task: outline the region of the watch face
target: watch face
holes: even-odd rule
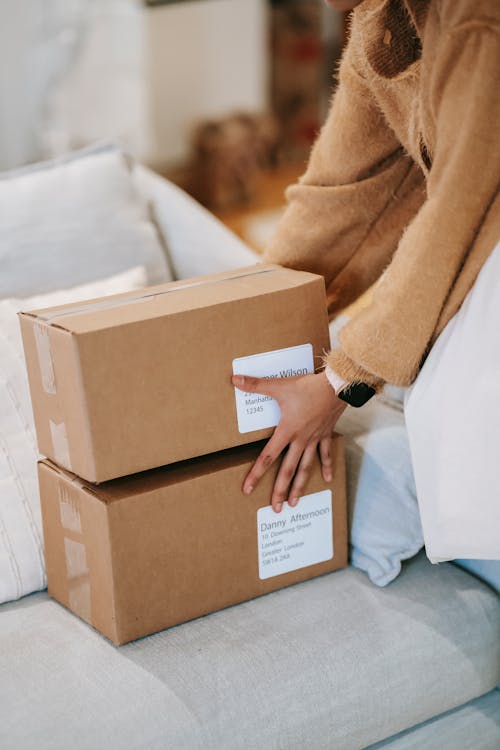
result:
[[[344,387],[339,393],[338,397],[354,407],[362,407],[376,392],[374,388],[363,382],[353,382]]]

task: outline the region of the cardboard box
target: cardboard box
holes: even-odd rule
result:
[[[99,485],[88,484],[46,460],[38,464],[49,594],[112,640],[117,645],[280,588],[347,565],[347,541],[343,439],[333,438],[334,480],[327,484],[322,480],[318,459],[305,494],[294,509],[285,504],[279,515],[268,505],[276,469],[270,471],[250,496],[242,495],[241,483],[263,444],[249,445]]]
[[[265,397],[246,397],[230,383],[232,371],[271,377],[313,371],[319,367],[329,341],[324,282],[320,276],[267,264],[80,303],[19,314],[40,452],[88,481],[100,482],[269,437],[280,415],[275,401]]]

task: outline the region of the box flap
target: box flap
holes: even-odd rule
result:
[[[240,446],[204,456],[185,460],[174,464],[112,480],[95,485],[83,482],[83,486],[92,490],[104,503],[109,503],[125,498],[139,495],[153,491],[159,488],[191,481],[202,476],[218,472],[227,468],[245,464],[256,459],[265,444],[265,440],[244,446]]]
[[[70,482],[88,491],[106,504],[122,499],[151,492],[159,488],[192,481],[194,479],[237,466],[243,466],[256,460],[267,441],[263,440],[254,443],[224,450],[217,453],[190,459],[166,466],[104,482],[100,484],[93,484],[58,466],[48,459],[42,459],[39,463],[62,475]],[[333,437],[336,443],[343,438],[335,432]]]
[[[99,490],[99,486],[81,478],[69,470],[63,468],[46,457],[38,461],[38,466],[45,467],[49,470],[59,475],[68,482],[90,493],[100,499],[102,499]]]
[[[271,264],[258,264],[250,267],[170,283],[125,293],[55,307],[20,312],[21,316],[30,316],[51,326],[55,326],[72,333],[83,333],[193,310],[236,300],[268,294],[319,281],[322,277],[306,272],[294,270]]]

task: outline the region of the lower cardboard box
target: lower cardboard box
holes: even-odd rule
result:
[[[334,464],[333,481],[325,483],[317,460],[303,497],[293,509],[286,502],[280,514],[273,511],[269,503],[277,466],[269,472],[249,497],[242,494],[240,485],[264,443],[248,445],[97,485],[90,484],[45,459],[38,464],[49,594],[118,645],[280,588],[344,567],[347,563],[347,532],[343,438],[334,435],[332,442]]]

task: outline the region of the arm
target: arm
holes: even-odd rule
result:
[[[500,32],[498,22],[454,21],[452,6],[443,16],[451,25],[442,29],[431,64],[422,71],[422,82],[427,92],[429,109],[435,116],[436,143],[432,144],[433,160],[427,183],[427,199],[403,236],[392,261],[374,293],[372,303],[348,323],[339,333],[340,348],[332,352],[327,359],[329,365],[347,379],[378,383],[382,380],[399,385],[410,385],[418,372],[443,308],[488,210],[497,195],[500,171],[500,154],[498,144],[498,123],[500,119]]]
[[[378,386],[385,381],[408,384],[416,373],[456,279],[488,211],[498,204],[498,186],[500,170],[497,129],[500,118],[500,51],[498,22],[474,23],[455,23],[444,29],[425,81],[430,110],[435,118],[436,141],[431,148],[433,162],[428,180],[427,199],[401,239],[393,260],[378,286],[371,305],[356,316],[339,333],[341,347],[329,354],[328,363],[347,380],[360,379]],[[274,487],[272,505],[278,511],[285,499],[299,497],[305,484],[316,445],[320,447],[324,476],[328,482],[329,463],[326,448],[321,450],[342,409],[332,389],[325,389],[324,372],[295,380],[273,381],[271,395],[278,400],[281,410],[280,423],[244,482],[244,491],[250,491],[287,445],[288,450]],[[246,379],[233,383],[238,387],[265,394],[269,384]],[[305,235],[305,255],[298,244],[291,247],[299,260],[307,264],[307,252],[312,246]],[[493,229],[499,229],[500,216],[497,212]],[[403,377],[393,375],[403,368]],[[287,265],[286,246],[282,250]],[[289,241],[293,243],[296,237],[291,233]],[[317,228],[310,230],[315,238]],[[318,271],[322,260],[318,255]]]
[[[364,79],[357,71],[356,54],[358,42],[354,28],[340,68],[339,83],[327,119],[313,148],[307,170],[297,185],[290,187],[287,192],[289,205],[274,237],[264,256],[265,261],[319,273],[325,277],[329,310],[331,316],[350,303],[371,286],[391,260],[404,227],[416,213],[423,200],[423,176],[420,170],[404,152],[398,140],[385,121]]]

